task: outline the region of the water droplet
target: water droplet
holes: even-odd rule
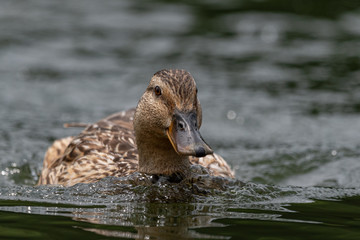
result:
[[[230,109],[227,113],[227,118],[230,120],[234,120],[236,118],[236,114],[235,111],[231,110]]]
[[[337,151],[336,150],[332,150],[331,153],[332,156],[336,156],[337,155]]]

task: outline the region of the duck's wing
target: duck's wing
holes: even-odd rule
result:
[[[134,113],[134,109],[121,112],[112,115],[94,124],[87,126],[80,135],[70,140],[67,146],[62,153],[62,155],[54,160],[48,162],[44,168],[40,177],[38,184],[51,184],[72,185],[81,182],[93,182],[98,180],[107,176],[124,176],[133,172],[137,169],[138,163],[138,157],[132,122]]]
[[[199,157],[201,158],[190,156],[190,162],[193,164],[198,164],[208,169],[209,170],[211,175],[216,176],[226,177],[230,178],[234,178],[235,176],[234,172],[223,158],[219,155],[215,153],[207,155],[204,157]]]
[[[74,138],[75,137],[70,136],[65,138],[55,140],[52,145],[48,148],[45,154],[43,164],[43,168],[47,168],[52,165],[55,160],[61,157],[64,153],[66,148]]]

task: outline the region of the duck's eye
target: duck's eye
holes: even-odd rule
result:
[[[154,91],[157,96],[161,95],[161,88],[158,86],[156,86],[154,90]]]
[[[198,88],[196,88],[196,93],[198,93]]]

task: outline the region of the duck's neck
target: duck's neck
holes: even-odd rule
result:
[[[188,156],[181,156],[176,153],[168,139],[148,139],[141,140],[141,138],[137,141],[139,156],[139,172],[150,174],[156,174],[171,175],[175,173],[183,175],[185,177],[189,175],[190,164]]]

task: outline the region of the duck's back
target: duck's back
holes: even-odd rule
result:
[[[94,182],[108,176],[114,176],[119,177],[128,175],[137,170],[138,164],[138,156],[133,127],[132,122],[134,113],[134,109],[120,112],[110,116],[94,124],[88,126],[76,137],[70,137],[61,139],[54,142],[45,155],[43,169],[39,180],[38,185],[47,184],[58,184],[67,186],[82,182],[83,183]]]

